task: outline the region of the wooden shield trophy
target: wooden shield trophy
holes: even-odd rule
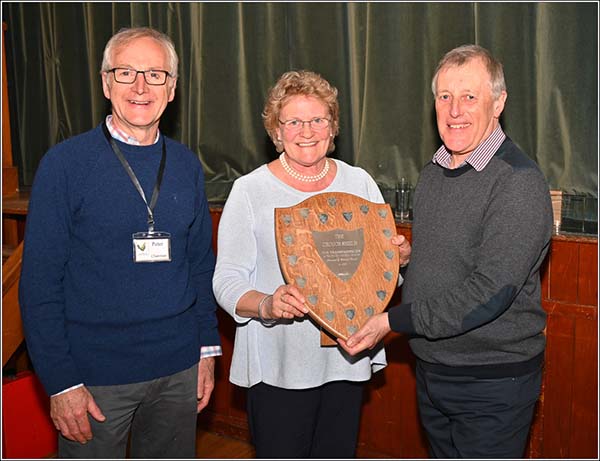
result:
[[[279,262],[286,282],[297,287],[307,300],[306,305],[310,315],[323,329],[333,336],[346,339],[360,328],[368,318],[384,310],[396,289],[399,269],[398,248],[389,241],[396,232],[395,222],[389,204],[377,204],[348,193],[321,193],[314,196],[290,208],[275,208],[275,233]],[[331,345],[336,343],[322,335],[322,345]]]

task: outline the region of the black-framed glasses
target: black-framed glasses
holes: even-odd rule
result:
[[[130,84],[134,83],[139,73],[143,74],[145,81],[148,85],[154,85],[159,86],[165,84],[168,76],[172,75],[164,70],[144,70],[144,71],[128,68],[115,67],[106,72],[112,72],[116,82],[124,84]]]
[[[303,128],[305,123],[308,123],[311,129],[315,131],[325,130],[330,124],[330,119],[323,117],[316,117],[307,121],[296,119],[292,119],[284,121],[278,120],[283,126],[285,130],[292,133],[301,131]]]

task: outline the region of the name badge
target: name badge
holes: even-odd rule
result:
[[[170,233],[154,231],[152,232],[138,232],[133,234],[133,259],[135,263],[154,262],[170,262],[171,258]]]

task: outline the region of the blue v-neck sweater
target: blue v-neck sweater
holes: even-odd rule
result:
[[[211,220],[205,195],[203,171],[197,156],[181,144],[165,137],[167,158],[160,194],[154,210],[155,230],[171,233],[171,262],[137,263],[133,261],[132,233],[147,231],[147,211],[146,206],[106,139],[101,126],[65,141],[50,149],[40,162],[32,189],[27,220],[19,297],[28,350],[35,369],[48,393],[53,394],[79,383],[87,385],[109,385],[139,382],[173,374],[197,363],[202,345],[220,345],[212,287],[214,261]],[[133,146],[116,141],[138,178],[149,203],[157,176],[162,150],[162,134],[159,142],[150,146]]]

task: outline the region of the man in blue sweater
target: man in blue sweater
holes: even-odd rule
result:
[[[428,436],[431,457],[442,458],[519,458],[523,456],[536,402],[540,392],[545,344],[545,312],[542,307],[539,270],[549,248],[552,228],[552,210],[548,186],[539,168],[504,133],[499,122],[507,97],[502,66],[488,51],[478,46],[466,45],[448,52],[439,63],[432,84],[439,132],[443,144],[423,170],[415,190],[412,254],[403,285],[403,302],[370,320],[342,346],[353,355],[376,344],[391,330],[410,335],[409,343],[416,357],[417,394],[421,420]]]
[[[109,40],[104,51],[101,74],[104,94],[112,103],[112,112],[100,126],[65,141],[50,149],[41,161],[33,184],[27,222],[20,289],[20,304],[28,349],[35,370],[51,398],[51,416],[59,434],[59,458],[124,458],[130,435],[130,456],[140,458],[195,458],[196,416],[207,404],[214,386],[214,357],[221,354],[212,286],[214,259],[211,243],[212,226],[204,188],[203,170],[197,156],[183,145],[165,137],[158,128],[161,115],[175,94],[178,58],[170,37],[149,28],[123,29]]]

